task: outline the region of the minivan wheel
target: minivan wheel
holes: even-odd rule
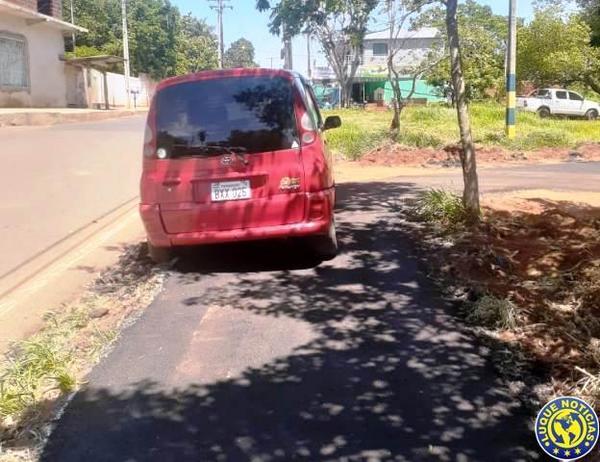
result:
[[[550,117],[551,113],[549,109],[550,108],[544,107],[538,109],[537,113],[540,118],[546,118]]]
[[[332,220],[327,235],[315,236],[310,238],[309,242],[311,249],[315,256],[324,261],[334,259],[338,252],[338,245],[335,222],[336,221]]]
[[[171,247],[157,247],[148,242],[148,253],[150,258],[154,263],[159,264],[163,264],[168,262],[172,259],[173,253]]]
[[[599,112],[594,109],[591,109],[586,112],[585,117],[589,120],[597,120],[599,115],[598,113]]]

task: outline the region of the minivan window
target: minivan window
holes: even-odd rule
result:
[[[289,149],[296,145],[298,137],[295,118],[291,83],[287,79],[271,76],[246,76],[242,77],[192,81],[167,87],[157,94],[156,111],[157,148],[165,148],[170,158],[194,155],[198,156],[209,155],[222,152],[221,148],[246,153],[255,153]]]

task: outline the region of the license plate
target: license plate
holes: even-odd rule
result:
[[[243,180],[241,181],[236,181],[212,183],[211,186],[211,197],[212,201],[218,201],[241,200],[251,198],[250,180]]]

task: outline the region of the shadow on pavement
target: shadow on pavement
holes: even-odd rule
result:
[[[124,337],[99,371],[93,374],[87,387],[75,396],[45,450],[44,461],[183,461],[241,460],[448,461],[521,461],[538,459],[534,436],[528,427],[530,417],[497,377],[486,351],[449,313],[449,309],[419,275],[411,241],[398,213],[401,201],[415,191],[411,185],[395,183],[368,183],[340,185],[338,223],[343,252],[334,260],[315,267],[284,252],[288,244],[261,244],[251,266],[245,262],[255,249],[224,248],[217,265],[201,255],[219,256],[217,247],[182,259],[162,296]],[[228,307],[240,316],[248,314],[271,319],[292,319],[310,327],[314,334],[310,340],[258,366],[247,367],[230,377],[207,381],[206,374],[188,374],[174,381],[164,380],[151,370],[129,382],[118,379],[122,365],[115,359],[128,354],[137,336],[142,338],[147,317],[176,303],[189,313],[207,306]],[[168,371],[168,377],[182,375],[176,364],[164,365],[160,358],[173,336],[191,337],[203,332],[192,325],[176,333],[158,332],[146,346],[156,352],[155,361]],[[283,330],[276,334],[284,344],[294,332]]]

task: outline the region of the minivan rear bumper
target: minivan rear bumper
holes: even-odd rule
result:
[[[164,225],[161,219],[160,208],[159,204],[140,204],[140,214],[145,227],[148,239],[153,246],[160,247],[186,246],[257,240],[308,236],[312,235],[327,234],[331,222],[335,197],[334,188],[314,193],[306,193],[306,208],[305,219],[300,222],[291,224],[227,230],[195,232],[166,233]]]

